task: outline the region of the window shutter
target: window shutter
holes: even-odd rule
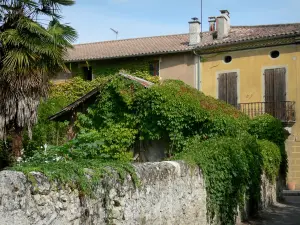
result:
[[[227,102],[227,73],[221,73],[223,74],[219,74],[218,81],[218,99]]]
[[[232,105],[236,107],[237,105],[237,98],[238,100],[237,91],[237,73],[235,72],[231,72],[227,74],[227,103]]]
[[[265,102],[273,102],[274,100],[274,69],[266,69],[265,72]]]
[[[275,101],[282,102],[282,101],[286,101],[286,69],[284,68],[279,68],[275,69],[275,74],[274,87]]]

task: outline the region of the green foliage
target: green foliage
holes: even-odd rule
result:
[[[93,71],[93,75],[96,77],[103,77],[113,75],[119,73],[119,71],[123,70],[127,71],[131,75],[139,77],[155,83],[159,82],[159,76],[152,76],[150,73],[150,69],[149,64],[158,59],[151,57],[138,57],[140,58],[120,59],[101,61],[94,61],[83,63],[69,63],[69,67],[76,76],[82,77],[84,76],[82,68],[84,66],[91,66]]]
[[[82,129],[98,129],[96,130],[105,129],[115,124],[121,124],[125,127],[130,128],[135,128],[137,121],[135,114],[136,114],[133,105],[136,100],[136,93],[144,89],[141,85],[136,82],[119,77],[116,77],[106,84],[108,85],[103,86],[98,97],[97,102],[88,109],[88,113],[84,116],[80,115],[78,119],[78,126]]]
[[[235,136],[238,132],[243,130],[247,125],[248,118],[233,107],[206,95],[187,85],[180,81],[168,80],[159,85],[155,85],[148,90],[144,90],[137,93],[136,101],[134,105],[136,108],[136,115],[140,123],[140,132],[142,138],[154,140],[163,138],[171,140],[171,144],[178,152],[185,144],[186,138],[196,135],[200,135],[203,140],[218,136]]]
[[[263,157],[263,167],[267,177],[268,177],[268,179],[274,182],[279,172],[281,160],[281,155],[280,148],[275,144],[267,140],[258,140],[258,145],[259,143],[261,153]]]
[[[261,168],[257,149],[258,149],[255,139],[251,139],[247,144],[244,137],[240,137],[236,138],[228,137],[213,138],[203,142],[199,136],[197,136],[190,139],[183,152],[177,155],[176,159],[182,159],[190,163],[198,165],[202,170],[204,174],[205,182],[207,193],[207,203],[210,220],[216,219],[218,221],[222,224],[234,224],[237,213],[237,206],[243,204],[245,193],[246,195],[248,189],[252,184],[254,180],[260,180],[260,168]],[[251,171],[257,167],[258,174],[253,178]],[[257,157],[258,161],[254,161]]]
[[[1,49],[0,59],[1,63],[0,78],[0,109],[13,109],[11,110],[0,110],[0,115],[1,121],[0,126],[0,138],[5,139],[10,134],[16,136],[11,140],[15,143],[19,141],[22,131],[26,129],[30,132],[37,119],[37,108],[41,97],[47,97],[49,77],[57,75],[58,72],[66,71],[64,58],[68,48],[72,48],[72,42],[76,40],[77,35],[75,30],[71,27],[65,24],[60,23],[60,7],[74,4],[74,0],[49,0],[45,1],[29,0],[20,0],[18,1],[1,1],[0,10],[0,17],[1,31],[0,35]],[[14,159],[21,155],[21,144],[13,144],[13,148]],[[43,23],[39,18],[43,14]]]
[[[285,135],[283,127],[281,121],[267,114],[263,114],[265,115],[255,117],[255,118],[251,120],[249,128],[249,133],[258,137],[258,139],[264,140],[268,140],[278,145],[280,149],[281,153],[282,162],[281,163],[281,173],[285,176],[288,170],[288,161],[287,154],[285,148]]]
[[[132,146],[135,138],[136,132],[135,130],[125,128],[118,125],[115,125],[110,127],[105,130],[95,131],[97,130],[91,130],[88,132],[79,133],[76,138],[60,146],[56,146],[51,149],[58,157],[62,157],[74,160],[75,159],[80,159],[84,158],[89,159],[99,158],[100,159],[109,160],[130,161],[132,158],[132,154],[128,151]]]
[[[171,154],[176,153],[176,159],[182,159],[192,164],[197,165],[203,170],[207,189],[207,200],[210,219],[216,218],[223,224],[233,224],[237,213],[237,207],[243,205],[245,195],[249,199],[254,213],[257,209],[260,198],[260,181],[262,169],[265,169],[267,176],[274,180],[277,174],[278,162],[280,162],[276,145],[266,141],[257,142],[257,138],[270,139],[279,145],[285,142],[281,135],[282,130],[281,123],[269,116],[260,117],[250,121],[248,117],[233,107],[206,95],[180,81],[166,81],[146,89],[137,83],[118,76],[104,76],[93,83],[84,81],[80,78],[74,78],[69,82],[52,88],[51,97],[40,110],[41,126],[37,131],[43,133],[37,136],[44,137],[45,143],[52,144],[47,137],[55,136],[43,126],[54,122],[46,121],[49,113],[65,105],[68,101],[72,101],[99,85],[100,93],[95,103],[88,108],[87,113],[79,113],[76,124],[77,136],[70,141],[63,144],[64,140],[47,149],[41,149],[25,163],[18,167],[22,171],[38,170],[53,178],[65,182],[75,182],[80,189],[89,192],[93,190],[94,183],[86,179],[86,172],[91,170],[97,179],[106,171],[107,165],[102,162],[107,160],[113,164],[124,165],[132,160],[132,150],[136,140],[168,140]],[[121,167],[120,171],[128,171],[127,167]],[[62,125],[61,130],[67,128]],[[48,131],[49,135],[42,135]],[[271,131],[272,135],[265,133]],[[64,171],[69,171],[67,176]]]
[[[46,176],[52,181],[56,181],[62,184],[66,184],[71,187],[79,189],[81,194],[93,196],[96,186],[101,182],[101,178],[110,174],[113,175],[114,171],[118,173],[120,183],[124,180],[126,174],[130,174],[132,177],[135,184],[138,185],[139,181],[134,170],[133,166],[127,163],[116,161],[109,162],[98,159],[91,159],[69,160],[57,160],[49,161],[45,160],[40,161],[28,162],[17,165],[9,169],[24,172],[30,179],[30,172],[34,171],[43,173]]]
[[[50,98],[60,98],[58,99],[64,98],[68,101],[68,105],[69,104],[88,93],[90,91],[99,86],[103,85],[108,82],[110,81],[110,79],[114,76],[107,76],[105,77],[99,77],[90,81],[84,80],[83,78],[79,77],[75,77],[71,79],[64,83],[56,84],[52,84],[50,89],[50,93],[49,94]]]
[[[41,100],[38,110],[38,122],[33,128],[32,133],[32,137],[31,141],[25,132],[23,147],[24,145],[25,155],[26,157],[30,157],[36,152],[42,151],[41,147],[45,144],[52,145],[62,145],[67,141],[66,136],[68,125],[68,121],[64,122],[56,122],[48,120],[49,116],[53,115],[69,104],[81,97],[93,89],[106,83],[110,81],[110,77],[98,78],[92,81],[85,81],[81,78],[78,77],[71,79],[67,82],[62,84],[52,85],[49,94],[49,98],[45,100]]]
[[[249,132],[250,134],[255,135],[260,139],[263,139],[268,140],[280,146],[285,142],[285,137],[283,127],[281,121],[268,114],[263,114],[265,115],[258,116],[252,119],[250,123]]]

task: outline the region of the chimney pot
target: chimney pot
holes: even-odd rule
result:
[[[220,10],[221,14],[224,14],[228,16],[229,18],[230,16],[230,14],[228,10]]]
[[[216,30],[216,17],[208,17],[209,21],[208,20],[209,24],[209,31],[211,32]]]
[[[189,45],[196,45],[200,43],[201,41],[200,32],[201,34],[201,28],[200,24],[201,24],[198,19],[199,18],[194,17],[193,16],[192,21],[189,22]]]

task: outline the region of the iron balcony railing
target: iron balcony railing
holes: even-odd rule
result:
[[[266,113],[271,115],[285,123],[292,123],[296,121],[295,108],[295,102],[291,101],[281,101],[279,102],[262,102],[242,103],[238,104],[238,109],[240,110],[246,114],[251,118],[255,117],[256,116],[261,115]]]

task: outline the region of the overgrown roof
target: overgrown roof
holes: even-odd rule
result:
[[[94,103],[96,100],[96,98],[99,93],[101,88],[97,87],[92,90],[69,105],[64,108],[59,112],[49,117],[48,119],[54,121],[63,121],[68,120],[72,116],[72,112],[78,108],[85,106],[83,105],[88,105]],[[147,88],[152,87],[153,83],[143,79],[124,73],[120,72],[119,75],[127,79],[137,82],[143,86],[143,87]]]
[[[189,34],[178,34],[174,35],[158,36],[109,41],[90,43],[75,45],[73,49],[70,49],[66,58],[66,62],[72,62],[90,60],[97,60],[128,57],[152,55],[183,52],[187,52],[196,49],[200,50],[202,49],[213,48],[227,44],[232,44],[230,45],[254,41],[291,37],[295,37],[300,35],[300,23],[295,23],[293,24],[280,24],[268,25],[246,26],[232,26],[228,37],[221,39],[213,39],[212,32],[204,32],[202,42],[196,46],[189,46]]]

